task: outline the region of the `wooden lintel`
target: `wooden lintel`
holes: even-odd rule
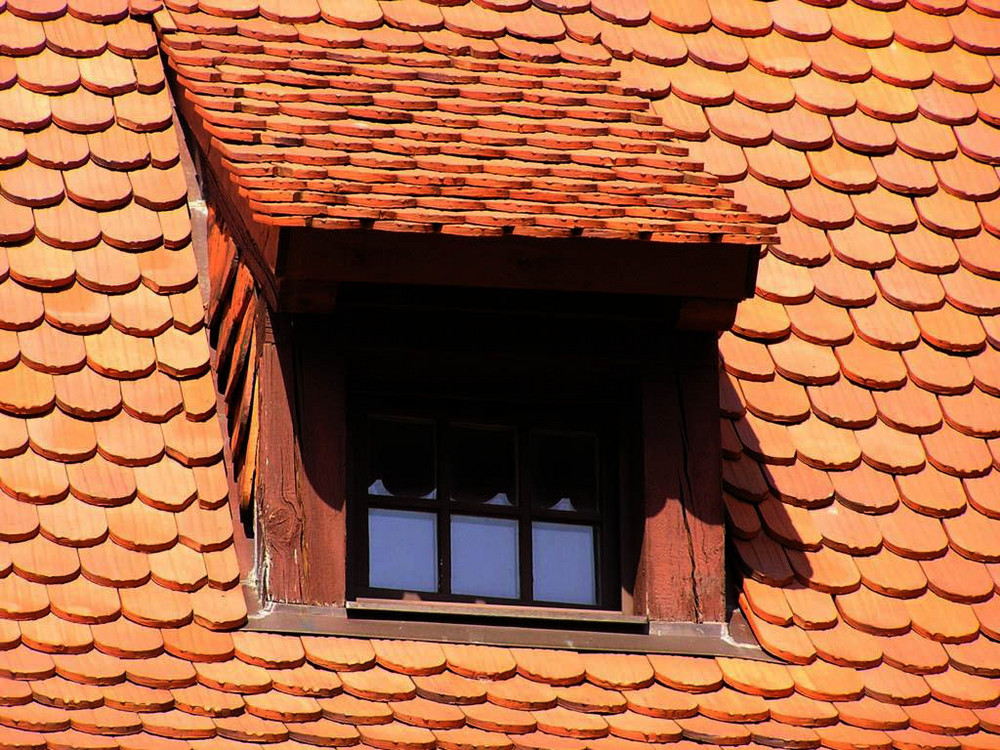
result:
[[[714,331],[718,332],[729,330],[735,320],[737,302],[726,300],[713,300],[701,298],[689,298],[681,300],[675,325],[678,330],[693,331]]]
[[[369,230],[339,231],[289,228],[286,253],[281,272],[282,283],[360,282],[371,283],[528,289],[692,297],[734,304],[747,296],[748,279],[755,274],[759,246],[715,243],[669,244],[648,241],[574,238],[550,239],[513,236],[473,239],[440,234],[402,234]],[[286,297],[282,300],[294,306],[294,300]]]
[[[335,310],[338,296],[339,283],[335,281],[317,281],[306,279],[282,279],[278,304],[280,310],[297,314],[329,314]]]

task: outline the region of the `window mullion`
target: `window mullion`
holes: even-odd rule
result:
[[[516,431],[516,470],[517,506],[519,510],[519,561],[520,595],[521,600],[527,602],[534,601],[533,582],[533,563],[531,541],[531,496],[529,487],[530,481],[527,470],[528,450],[528,430],[523,422],[518,422],[515,427]]]
[[[451,567],[452,563],[450,531],[450,511],[451,485],[449,448],[450,444],[450,422],[440,419],[436,424],[436,461],[438,512],[439,579],[438,589],[441,594],[451,594]]]
[[[365,417],[358,422],[363,428],[363,434],[358,442],[358,452],[361,458],[359,469],[354,477],[354,489],[359,500],[359,509],[352,515],[349,507],[347,512],[348,532],[354,534],[357,544],[357,551],[352,557],[354,564],[353,576],[355,584],[364,589],[370,589],[369,530],[369,523],[368,519],[370,506],[366,479],[369,475],[371,441],[369,421],[365,410]]]

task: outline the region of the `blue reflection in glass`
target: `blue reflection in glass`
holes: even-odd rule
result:
[[[454,515],[451,519],[451,581],[452,593],[459,594],[504,598],[517,598],[519,594],[518,541],[518,523],[516,519],[489,518],[460,515]]]
[[[532,543],[534,596],[535,600],[571,604],[592,605],[597,603],[597,591],[595,569],[595,548],[594,531],[591,526],[545,522],[533,522],[532,527]]]
[[[369,585],[373,587],[404,590],[429,592],[438,590],[437,518],[434,513],[371,508],[368,517],[369,545]]]

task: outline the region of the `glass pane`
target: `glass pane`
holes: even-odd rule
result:
[[[597,461],[596,439],[590,435],[576,435],[552,433],[533,433],[530,442],[530,475],[533,507],[568,511],[595,510],[597,505],[596,473]]]
[[[518,539],[518,522],[514,519],[502,519],[456,515],[451,517],[452,593],[459,594],[506,598],[517,598],[519,594]]]
[[[498,505],[512,505],[515,501],[515,444],[514,431],[510,429],[496,428],[454,427],[452,431],[452,450],[451,459],[452,481],[452,500],[483,503]]]
[[[369,538],[369,585],[373,587],[415,591],[438,591],[437,516],[433,513],[371,508],[368,516]]]
[[[532,527],[533,591],[535,600],[571,604],[592,605],[597,603],[595,544],[595,535],[593,527],[580,525],[542,522],[533,522]]]
[[[370,462],[367,493],[378,496],[406,496],[432,499],[436,497],[434,431],[433,423],[429,422],[376,419],[370,419],[369,424],[369,436]]]

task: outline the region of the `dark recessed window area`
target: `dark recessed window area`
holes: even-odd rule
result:
[[[269,393],[293,394],[292,409],[276,409],[280,398],[268,398],[260,433],[268,437],[259,477],[268,561],[265,600],[290,607],[342,606],[345,621],[317,625],[323,632],[356,633],[370,625],[388,638],[401,621],[419,621],[431,637],[435,624],[490,628],[524,627],[635,633],[654,622],[721,622],[725,616],[719,430],[710,415],[718,414],[718,351],[713,335],[674,331],[676,305],[669,299],[610,298],[602,295],[348,285],[338,288],[336,313],[277,318],[270,329],[275,341],[264,361]]]
[[[354,418],[356,472],[351,559],[355,567],[355,585],[357,596],[587,608],[618,608],[619,602],[616,473],[617,447],[613,431],[590,416],[573,418],[545,405],[477,404],[443,401],[422,404],[396,399],[381,402],[368,400]]]

